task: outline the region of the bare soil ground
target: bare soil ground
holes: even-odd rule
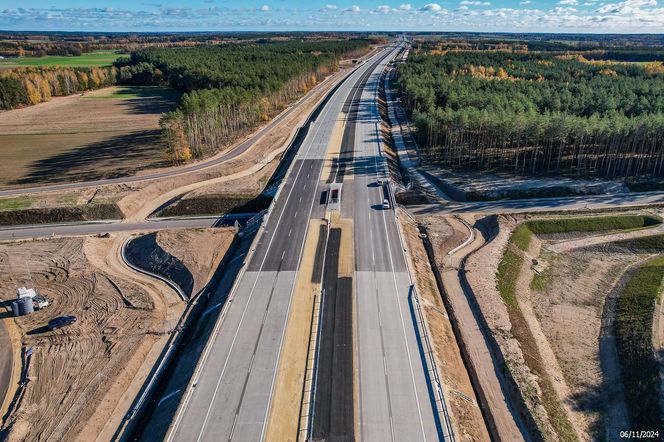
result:
[[[131,278],[121,276],[98,257],[89,257],[87,251],[94,249],[102,257],[113,248],[113,239],[94,239],[95,244],[85,247],[86,240],[78,238],[4,244],[0,245],[0,287],[4,297],[10,298],[19,286],[34,287],[50,299],[52,306],[28,316],[3,320],[16,322],[22,340],[13,345],[32,347],[34,351],[28,373],[29,379],[20,406],[10,414],[8,440],[39,440],[48,436],[54,440],[73,440],[91,420],[96,420],[92,427],[98,432],[126,388],[127,381],[132,379],[140,368],[146,355],[159,339],[169,315],[169,308],[178,303],[161,293],[168,291],[153,284],[149,286],[137,285]],[[74,325],[52,332],[46,326],[49,319],[65,314],[75,314],[79,320]],[[93,440],[96,433],[85,433]]]
[[[613,438],[627,426],[627,417],[620,386],[620,374],[612,328],[615,312],[615,298],[628,279],[626,275],[632,268],[648,258],[648,254],[610,251],[602,247],[600,243],[631,237],[641,236],[659,229],[648,229],[625,234],[599,235],[551,244],[547,241],[542,241],[542,250],[538,258],[545,270],[543,287],[538,291],[521,286],[519,290],[531,304],[543,335],[538,341],[540,348],[551,348],[552,354],[544,357],[550,362],[547,366],[558,380],[556,384],[559,395],[568,408],[570,417],[583,440],[592,440],[603,437]],[[526,279],[530,279],[534,273],[525,269],[527,273]],[[554,353],[557,361],[549,360]],[[558,366],[561,372],[552,372]]]
[[[459,348],[448,313],[438,290],[435,277],[430,266],[427,254],[419,234],[416,224],[405,216],[401,216],[400,220],[405,234],[410,266],[416,279],[416,286],[422,302],[425,318],[430,330],[437,365],[444,384],[445,395],[450,407],[457,436],[460,440],[475,441],[490,441],[489,434]],[[438,239],[445,248],[440,250],[442,255],[462,243],[464,238],[449,225],[441,219],[435,234],[440,235]]]
[[[14,347],[32,347],[34,352],[28,374],[29,379],[22,400],[10,415],[3,429],[10,441],[47,440],[109,440],[131,404],[184,310],[184,305],[174,291],[161,282],[128,269],[121,261],[120,248],[130,234],[118,234],[107,238],[89,237],[0,244],[0,289],[4,300],[10,299],[18,286],[34,287],[51,300],[51,306],[28,316],[12,318],[5,314],[2,319],[17,328]],[[208,281],[232,241],[233,233],[230,229],[199,229],[159,232],[158,245],[182,261],[194,277],[195,285],[200,288]],[[51,318],[72,313],[79,319],[74,325],[52,332],[45,326]]]
[[[163,250],[181,261],[192,275],[194,281],[193,294],[197,293],[210,280],[233,240],[235,233],[232,228],[210,228],[208,229],[184,230],[168,230],[157,232],[156,240]]]
[[[111,94],[119,88],[113,87],[77,95],[55,98],[50,101],[21,109],[3,112],[0,121],[0,185],[5,188],[29,185],[76,181],[133,174],[141,169],[165,165],[165,156],[160,138],[159,119],[162,113],[172,109],[176,103],[173,94],[165,94],[161,88],[155,88],[155,93],[144,96],[115,98],[93,98]]]
[[[621,428],[628,427],[627,418],[620,388],[620,372],[611,333],[615,305],[611,307],[616,295],[627,280],[630,269],[649,258],[649,254],[606,247],[607,242],[659,233],[660,227],[622,233],[533,236],[527,251],[523,252],[512,246],[508,247],[525,258],[516,284],[516,299],[521,312],[520,319],[509,313],[496,287],[496,272],[512,231],[523,218],[499,217],[500,232],[494,239],[472,255],[467,262],[467,277],[491,332],[539,432],[545,440],[558,440],[561,422],[552,425],[552,419],[561,419],[547,412],[546,401],[556,401],[562,406],[578,437],[583,440],[613,439]],[[554,391],[545,394],[547,381]],[[534,257],[539,261],[536,266],[530,262]]]

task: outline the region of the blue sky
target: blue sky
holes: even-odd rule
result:
[[[368,1],[350,0],[189,0],[0,0],[0,30],[117,31],[216,31],[255,30],[272,31],[295,30],[334,30],[481,31],[557,32],[664,33],[664,0],[446,0],[435,0],[392,2],[385,0]]]

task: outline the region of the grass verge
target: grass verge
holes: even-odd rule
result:
[[[518,309],[518,305],[516,297],[516,285],[517,281],[523,261],[523,257],[517,254],[508,248],[505,253],[498,267],[497,279],[498,285],[498,290],[503,300],[508,307],[514,309]]]
[[[661,224],[662,220],[657,217],[645,215],[619,215],[615,216],[562,218],[527,221],[519,225],[514,231],[509,241],[525,252],[528,248],[531,240],[531,234],[549,234],[579,232],[591,232],[620,231],[637,229],[651,227]]]
[[[532,280],[530,284],[530,289],[534,291],[540,292],[544,292],[551,279],[551,275],[546,270],[540,273],[535,273]]]
[[[584,217],[574,218],[565,218],[542,220],[533,220],[525,223],[531,232],[537,234],[549,234],[575,232],[594,232],[607,231],[628,230],[655,226],[662,223],[662,220],[654,216],[642,215],[620,215],[618,216]]]
[[[513,231],[510,241],[520,249],[526,251],[530,244],[532,232],[529,226],[529,221],[520,225]]]
[[[17,210],[25,209],[30,207],[34,201],[34,198],[29,196],[22,196],[18,197],[6,198],[0,199],[0,211]]]
[[[661,283],[664,276],[664,256],[660,256],[647,262],[637,270],[619,296],[616,323],[617,348],[620,362],[626,402],[631,424],[633,430],[650,430],[664,428],[664,423],[661,418],[659,368],[653,351],[652,340],[652,324],[655,307],[655,303],[659,301]]]

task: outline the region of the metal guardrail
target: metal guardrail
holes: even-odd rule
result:
[[[267,216],[269,212],[272,207],[272,203],[269,208],[262,211],[258,213],[248,220],[244,227],[238,233],[238,237],[242,238],[248,234],[250,234],[254,232],[260,228],[263,222],[263,219]]]
[[[425,357],[428,361],[430,365],[429,371],[435,387],[436,400],[439,410],[439,414],[443,415],[441,421],[444,425],[443,434],[445,440],[454,441],[456,440],[451,421],[447,404],[443,390],[442,384],[435,360],[434,352],[430,340],[428,326],[423,314],[418,293],[413,283],[410,289],[410,296],[413,302],[417,316],[417,323],[418,327],[421,331],[422,340],[424,348]]]
[[[320,355],[320,340],[322,324],[322,319],[325,307],[325,290],[322,290],[320,296],[320,301],[318,317],[318,327],[316,333],[316,349],[312,371],[313,375],[310,396],[310,407],[313,406],[310,410],[307,422],[307,431],[306,440],[312,440],[313,423],[315,412],[316,390],[318,378],[316,375],[318,371],[318,367]]]
[[[321,320],[320,315],[321,311],[322,293],[314,294],[311,316],[311,321],[309,335],[309,342],[305,367],[304,379],[300,401],[300,409],[297,436],[297,440],[304,442],[308,440],[310,434],[312,402],[312,396],[315,378],[315,373],[318,341]]]

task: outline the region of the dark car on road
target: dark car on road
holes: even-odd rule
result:
[[[76,316],[70,315],[66,316],[61,316],[53,319],[49,321],[48,326],[49,330],[53,331],[59,328],[70,325],[76,322],[77,320]]]

